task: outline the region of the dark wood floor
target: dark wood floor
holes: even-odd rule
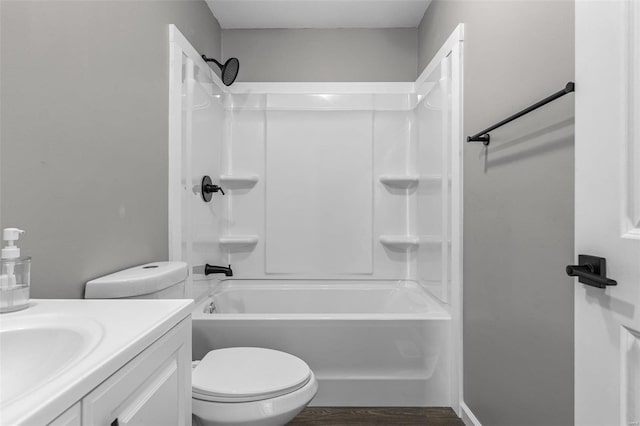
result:
[[[449,407],[436,408],[432,407],[426,408],[418,407],[307,407],[287,426],[309,426],[313,425],[334,426],[390,425],[401,426],[415,426],[419,425],[436,426],[464,426],[462,420],[456,416],[455,412]]]

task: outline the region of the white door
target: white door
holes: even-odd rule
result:
[[[578,0],[576,4],[576,173],[575,236],[576,264],[581,253],[606,258],[607,277],[616,281],[618,285],[598,288],[575,281],[575,425],[640,425],[640,0],[605,0],[593,1]]]

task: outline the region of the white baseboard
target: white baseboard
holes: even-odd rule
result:
[[[475,416],[467,405],[463,402],[460,403],[461,413],[461,417],[463,421],[466,426],[482,426],[478,419]]]

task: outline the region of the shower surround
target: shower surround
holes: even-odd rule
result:
[[[192,269],[188,284],[189,293],[200,302],[194,316],[194,354],[221,347],[258,345],[283,350],[307,360],[319,379],[319,396],[311,405],[448,405],[459,411],[461,372],[461,190],[462,25],[456,29],[415,83],[236,83],[226,88],[176,28],[171,28],[169,210],[170,258],[188,262]],[[235,277],[222,281],[203,274],[205,264],[232,265]],[[225,190],[206,204],[201,197],[200,183],[205,174]]]

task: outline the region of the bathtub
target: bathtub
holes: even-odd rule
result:
[[[319,381],[319,392],[310,405],[321,406],[451,406],[451,362],[449,354],[451,318],[447,310],[415,281],[256,280],[224,280],[215,286],[209,295],[196,304],[193,316],[193,357],[198,360],[211,349],[239,346],[265,347],[285,351],[306,360]]]

